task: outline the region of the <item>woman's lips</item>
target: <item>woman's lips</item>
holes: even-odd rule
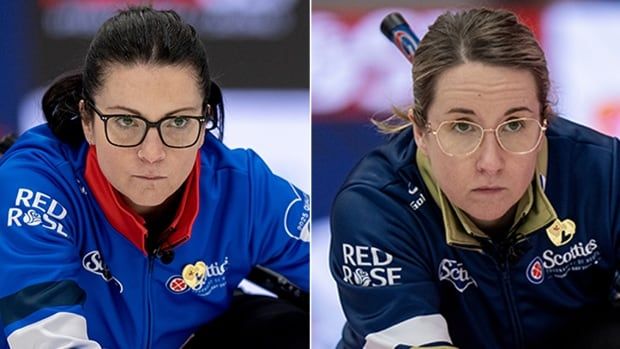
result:
[[[486,195],[491,195],[499,193],[505,190],[505,188],[504,187],[494,186],[485,186],[481,187],[475,188],[472,190],[474,193]]]
[[[134,175],[134,177],[142,180],[153,181],[161,180],[166,178],[165,176],[149,175]]]

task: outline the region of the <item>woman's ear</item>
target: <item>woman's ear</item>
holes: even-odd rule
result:
[[[93,126],[94,121],[90,118],[87,117],[87,113],[85,103],[83,99],[79,101],[79,108],[80,118],[82,125],[83,132],[86,140],[90,145],[95,145],[94,138],[95,140]]]
[[[407,116],[413,127],[414,139],[418,148],[426,155],[427,155],[426,140],[424,136],[425,134],[425,130],[421,128],[416,124],[412,108],[411,107],[408,111]]]

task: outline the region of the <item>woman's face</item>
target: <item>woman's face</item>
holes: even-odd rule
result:
[[[520,155],[507,152],[500,147],[494,133],[485,132],[483,140],[478,149],[469,155],[463,156],[449,156],[441,150],[434,135],[415,126],[415,136],[416,142],[423,152],[428,156],[434,178],[445,195],[454,205],[462,210],[481,228],[492,227],[506,217],[510,210],[520,199],[532,181],[540,145],[532,152]],[[441,74],[436,82],[434,100],[428,111],[428,121],[434,130],[444,120],[465,120],[474,122],[486,129],[494,128],[502,122],[513,118],[524,117],[540,120],[541,108],[537,98],[535,81],[533,75],[527,71],[475,63],[466,63],[447,70]]]
[[[127,203],[138,213],[143,214],[162,204],[178,190],[189,175],[195,162],[197,152],[204,140],[204,132],[201,128],[198,142],[191,147],[179,149],[171,148],[163,144],[156,128],[150,128],[143,142],[137,146],[125,148],[110,144],[106,138],[104,123],[94,112],[91,122],[83,121],[84,131],[87,140],[96,147],[97,159],[102,172],[113,187],[121,193]],[[114,63],[107,71],[101,89],[93,98],[94,105],[102,114],[121,114],[142,116],[153,123],[167,116],[201,116],[203,97],[193,70],[189,68],[165,65],[141,64],[126,66]],[[79,109],[85,108],[82,101]]]

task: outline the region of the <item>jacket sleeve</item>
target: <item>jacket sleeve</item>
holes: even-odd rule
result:
[[[310,211],[310,199],[308,195],[291,183],[273,174],[264,162],[254,153],[250,151],[251,168],[250,172],[251,188],[250,207],[251,213],[251,225],[253,240],[251,251],[254,264],[263,266],[280,274],[305,291],[309,291],[309,247],[310,233],[309,229]]]
[[[341,344],[346,348],[368,348],[443,347],[452,345],[445,318],[439,312],[439,294],[431,264],[422,239],[414,238],[411,234],[422,235],[421,227],[411,226],[410,213],[406,204],[397,203],[378,189],[362,185],[355,185],[344,190],[337,196],[332,209],[331,222],[330,268],[337,285],[341,304],[347,320]]]
[[[85,294],[77,282],[77,273],[81,264],[76,247],[73,220],[75,216],[67,197],[50,174],[41,170],[35,163],[28,166],[15,166],[7,161],[0,166],[0,258],[0,318],[5,337],[11,348],[57,348],[64,347],[101,348],[98,344],[88,339],[86,321],[83,310]]]

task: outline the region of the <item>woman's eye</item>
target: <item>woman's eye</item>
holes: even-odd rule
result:
[[[116,123],[120,126],[126,127],[130,127],[135,125],[135,121],[133,117],[131,116],[119,116],[118,118],[117,116]]]
[[[504,127],[504,130],[510,132],[516,132],[520,131],[523,127],[524,126],[522,121],[511,121],[507,123],[506,123]]]
[[[184,117],[177,117],[171,120],[173,121],[171,122],[172,126],[179,128],[182,128],[186,126],[188,122],[188,119]]]
[[[471,124],[463,122],[455,122],[452,127],[453,129],[454,130],[460,133],[464,133],[472,131],[473,127]]]

